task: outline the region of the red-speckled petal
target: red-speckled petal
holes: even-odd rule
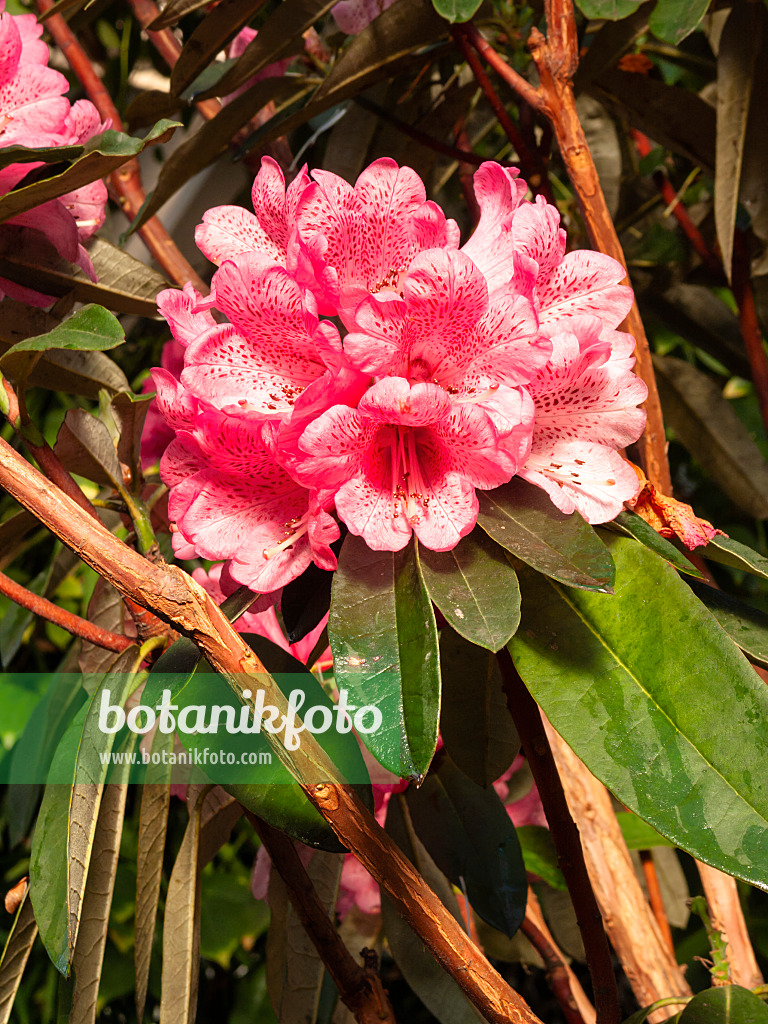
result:
[[[607,327],[617,327],[632,307],[633,295],[631,288],[618,283],[626,276],[623,267],[615,260],[603,254],[587,250],[579,250],[567,254],[548,279],[537,281],[538,310],[542,329],[552,330],[562,321],[572,317],[586,314],[598,317]],[[559,329],[564,329],[568,324],[562,324]]]

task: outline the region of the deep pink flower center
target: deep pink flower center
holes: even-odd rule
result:
[[[392,517],[398,518],[401,511],[411,526],[417,525],[420,521],[422,513],[427,511],[430,498],[422,469],[419,462],[416,432],[414,428],[398,426],[389,428],[392,432],[390,451],[392,485]]]

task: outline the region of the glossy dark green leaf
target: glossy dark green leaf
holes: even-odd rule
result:
[[[314,23],[328,12],[333,5],[333,0],[284,0],[260,29],[258,35],[250,42],[237,62],[216,85],[215,89],[201,95],[227,95],[244,84],[254,75],[270,64],[302,52],[304,48],[303,35]],[[184,83],[178,75],[178,64],[172,75],[172,86],[175,91],[181,91],[190,80]]]
[[[620,20],[634,13],[641,5],[644,0],[578,0],[577,7],[587,18],[596,20],[601,19],[613,21]]]
[[[608,592],[613,584],[613,568],[610,555],[591,527],[576,512],[567,517],[557,509],[543,490],[521,479],[514,479],[510,483],[491,491],[478,491],[480,507],[477,523],[493,540],[538,571],[569,586]]]
[[[333,575],[312,563],[303,574],[283,588],[280,605],[281,613],[290,644],[296,643],[309,634],[319,623],[329,610]]]
[[[559,867],[557,854],[550,830],[541,825],[523,825],[516,828],[517,836],[521,849],[526,872],[539,877],[552,888],[565,891],[567,887],[565,880]]]
[[[717,535],[704,547],[698,549],[698,553],[710,560],[768,580],[768,559],[744,544],[726,536]]]
[[[467,998],[455,980],[444,970],[401,916],[383,890],[381,903],[383,930],[393,957],[407,982],[434,1017],[442,1024],[479,1024],[483,1019]],[[433,891],[462,926],[466,928],[466,921],[460,913],[456,898],[448,881],[436,865],[416,834],[403,795],[393,795],[388,807],[385,830],[414,865]]]
[[[102,351],[114,348],[124,342],[124,331],[115,317],[101,306],[89,305],[77,311],[46,334],[25,339],[16,343],[0,359],[0,365],[4,368],[17,352],[47,352],[53,349],[60,349],[84,351]]]
[[[461,22],[465,22],[472,18],[480,6],[483,0],[433,0],[435,10],[444,18],[451,23]]]
[[[696,578],[703,579],[703,575],[670,541],[663,537],[641,517],[632,511],[624,510],[613,520],[613,524],[662,557],[679,571]]]
[[[440,731],[446,750],[463,773],[483,788],[489,786],[509,768],[520,749],[520,741],[511,716],[508,711],[501,675],[496,656],[489,651],[480,649],[463,638],[448,625],[440,630],[440,649],[442,688]]]
[[[709,0],[658,0],[650,18],[650,28],[658,38],[675,46],[688,36],[699,24],[703,18],[709,6]]]
[[[751,661],[768,668],[768,614],[752,607],[725,593],[698,581],[691,581],[689,585],[698,598],[702,601],[726,632]]]
[[[680,441],[736,505],[750,515],[760,518],[768,517],[768,467],[758,446],[730,403],[723,395],[721,386],[690,363],[673,357],[655,355],[653,359],[665,420]]]
[[[707,863],[768,890],[768,788],[764,785],[768,738],[768,690],[734,644],[670,566],[632,540],[617,537],[608,541],[617,566],[616,594],[611,596],[574,591],[528,572],[521,576],[524,621],[509,646],[519,672],[554,726],[592,771],[622,802],[676,844]]]
[[[642,849],[651,849],[658,846],[674,847],[674,843],[662,836],[650,825],[635,814],[628,811],[618,811],[617,818],[625,841],[629,850]]]
[[[678,1024],[768,1024],[768,1008],[760,998],[749,990],[736,985],[709,988],[699,993],[689,1002],[680,1015]]]
[[[45,202],[54,199],[108,175],[130,159],[134,158],[148,146],[166,141],[180,123],[162,120],[141,140],[116,131],[110,130],[92,138],[82,148],[82,154],[62,172],[46,179],[18,187],[0,198],[0,222],[4,222]]]
[[[412,821],[417,834],[439,868],[454,885],[465,888],[470,905],[484,921],[510,937],[518,930],[525,914],[528,886],[525,866],[514,826],[493,786],[482,788],[462,774],[446,754],[438,754],[434,766],[420,787],[410,786],[405,793]]]
[[[329,630],[337,687],[349,693],[350,704],[378,706],[382,716],[381,727],[361,738],[381,764],[400,777],[420,778],[426,772],[436,747],[440,706],[440,674],[437,630],[432,606],[419,573],[413,540],[400,552],[372,551],[360,537],[349,534],[344,541],[333,583]]]
[[[449,552],[435,552],[419,546],[418,554],[424,581],[431,599],[455,630],[473,643],[492,651],[499,651],[515,632],[520,622],[520,600],[516,574],[504,551],[481,530],[476,529]]]

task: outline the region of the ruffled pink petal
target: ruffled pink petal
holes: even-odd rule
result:
[[[3,144],[8,145],[12,141],[16,144],[27,145],[23,137],[24,133],[59,133],[63,129],[70,107],[69,102],[64,95],[69,87],[65,77],[53,69],[37,64],[22,64],[12,80],[0,85],[0,116],[11,118],[2,133]]]
[[[337,487],[359,472],[362,461],[380,429],[379,424],[362,415],[358,410],[342,405],[336,405],[329,409],[307,426],[299,441],[299,447],[306,457],[295,467],[299,478],[308,486],[316,489]]]
[[[12,80],[17,71],[22,53],[22,38],[20,32],[19,19],[3,13],[0,17],[0,87]]]
[[[191,480],[199,473],[208,469],[205,460],[194,438],[184,431],[171,434],[171,439],[161,454],[160,463],[160,475],[164,483],[172,489],[169,501],[169,514],[172,520],[182,515],[195,492],[195,485]]]
[[[517,464],[501,446],[499,435],[491,417],[486,411],[475,406],[455,403],[444,421],[420,433],[420,446],[429,452],[430,463],[434,468],[439,465],[441,473],[456,473],[476,487],[491,489],[509,481],[517,469]]]
[[[519,252],[536,261],[541,278],[547,279],[561,262],[565,254],[566,234],[560,226],[560,214],[556,207],[551,205],[541,196],[537,196],[533,203],[521,203],[515,213],[512,227],[516,246]]]
[[[60,197],[59,201],[76,221],[78,236],[81,243],[92,237],[103,225],[105,218],[105,208],[108,198],[108,194],[105,182],[98,180]]]
[[[499,289],[492,298],[490,308],[478,325],[473,337],[467,340],[467,354],[472,359],[460,375],[464,388],[471,386],[481,390],[490,382],[511,386],[528,383],[546,363],[552,352],[552,342],[539,332],[536,316],[529,301],[505,289]],[[453,383],[459,384],[458,374]]]
[[[209,311],[197,312],[196,308],[202,298],[191,283],[187,281],[182,290],[172,288],[161,291],[157,297],[158,310],[170,326],[174,339],[181,345],[185,347],[217,324]]]
[[[461,249],[475,264],[485,276],[490,291],[508,283],[512,275],[512,255],[515,249],[511,227],[513,214],[520,204],[527,189],[526,184],[517,177],[519,171],[515,168],[503,168],[493,162],[485,162],[474,174],[474,189],[481,212],[478,225],[469,241]]]
[[[22,44],[21,62],[27,63],[47,65],[49,60],[48,46],[41,38],[43,31],[43,26],[39,24],[34,14],[16,15],[13,20],[19,32]]]
[[[195,241],[202,253],[212,262],[219,265],[224,261],[244,253],[258,251],[277,261],[284,259],[284,253],[280,246],[270,238],[253,214],[240,207],[228,205],[223,205],[207,210],[203,215],[203,222],[195,228]]]
[[[76,222],[62,204],[56,200],[52,200],[14,217],[7,223],[33,228],[43,233],[61,256],[72,263],[78,262],[78,234]]]
[[[401,424],[405,426],[419,426],[438,422],[447,416],[451,408],[451,401],[445,390],[437,385],[429,383],[417,383],[412,385],[402,377],[386,377],[372,386],[361,399],[358,406],[359,411],[364,415],[382,424]]]
[[[344,350],[353,365],[365,373],[378,374],[395,373],[406,361],[404,357],[404,338],[407,321],[407,307],[403,299],[393,293],[385,293],[379,296],[369,295],[359,304],[355,312],[353,330],[344,337]]]
[[[411,537],[412,526],[393,498],[391,462],[388,453],[383,449],[372,444],[365,453],[359,474],[341,486],[336,495],[336,508],[339,515],[353,534],[361,536],[370,549],[396,551],[406,546]]]
[[[111,120],[102,121],[97,109],[91,101],[82,99],[75,102],[68,113],[65,131],[70,137],[70,141],[82,144],[88,141],[95,136],[102,133],[111,127]]]
[[[609,327],[617,327],[630,311],[633,300],[632,289],[619,283],[626,275],[623,267],[615,260],[601,253],[587,250],[579,250],[567,254],[548,279],[538,279],[537,286],[538,311],[543,330],[549,325],[557,325],[562,329],[562,319],[586,314],[598,317]]]
[[[576,511],[592,525],[610,521],[623,509],[624,502],[632,500],[638,492],[639,481],[631,465],[623,460],[617,452],[607,446],[576,441],[556,441],[549,443],[534,441],[532,452],[519,475],[545,490],[555,505],[566,514]]]
[[[433,465],[429,459],[424,459],[425,481],[430,480],[431,486],[427,485],[424,494],[430,500],[427,509],[417,518],[412,520],[413,529],[420,543],[431,550],[444,551],[453,549],[462,537],[471,532],[476,523],[479,506],[474,487],[462,477],[452,472],[438,477],[439,464]]]

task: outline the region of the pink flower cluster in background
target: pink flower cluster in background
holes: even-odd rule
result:
[[[541,198],[529,203],[516,171],[486,162],[474,176],[481,218],[471,239],[461,248],[458,228],[427,195],[415,172],[384,158],[371,165],[353,186],[328,171],[301,172],[286,190],[278,165],[265,157],[253,188],[254,213],[229,205],[207,211],[195,237],[202,252],[218,266],[206,300],[189,287],[160,293],[159,304],[176,342],[153,377],[169,443],[161,460],[161,476],[171,489],[169,509],[179,556],[225,560],[228,577],[261,593],[278,590],[313,562],[325,569],[336,568],[330,545],[340,536],[337,518],[375,550],[399,550],[414,533],[428,549],[448,551],[475,526],[479,491],[498,487],[518,475],[543,488],[558,508],[598,524],[612,519],[639,489],[636,474],[618,452],[643,431],[645,386],[632,372],[634,340],[617,330],[633,300],[619,263],[594,251],[567,252],[558,212]],[[146,442],[156,455],[161,446],[157,423]]]
[[[91,101],[81,100],[71,105],[65,94],[69,87],[68,79],[48,65],[48,47],[40,38],[43,31],[32,14],[13,16],[3,12],[0,16],[0,147],[21,146],[36,148],[81,144],[110,127],[102,122]],[[92,236],[103,223],[107,192],[103,181],[97,181],[12,218],[0,227],[0,252],[24,247],[29,231],[42,233],[62,257],[79,266],[95,281],[93,266],[82,243]],[[55,299],[25,287],[0,278],[0,299],[5,295],[35,306],[47,306]],[[39,161],[12,164],[0,170],[0,197],[9,192],[31,171],[40,166]],[[4,11],[4,0],[0,0],[0,12]]]

